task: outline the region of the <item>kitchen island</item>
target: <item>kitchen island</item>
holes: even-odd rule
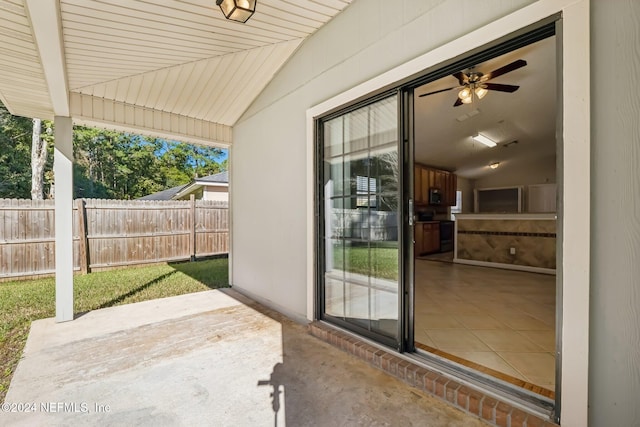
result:
[[[455,229],[455,245],[454,262],[457,263],[529,271],[541,273],[555,274],[556,264],[556,213],[533,214],[524,214],[456,214]]]

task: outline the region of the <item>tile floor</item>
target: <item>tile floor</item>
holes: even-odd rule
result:
[[[415,336],[416,342],[502,373],[519,380],[553,391],[555,386],[555,276],[416,259],[415,266],[416,281]]]

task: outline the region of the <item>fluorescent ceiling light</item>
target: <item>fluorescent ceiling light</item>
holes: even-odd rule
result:
[[[478,134],[472,137],[475,141],[476,141],[481,143],[489,147],[494,147],[498,144],[497,143],[485,136],[481,134]]]

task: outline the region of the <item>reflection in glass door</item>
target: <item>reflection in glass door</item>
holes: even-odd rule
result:
[[[322,167],[320,171],[322,187],[320,191],[321,217],[319,235],[324,256],[320,258],[320,286],[322,318],[394,346],[399,343],[399,271],[400,183],[398,152],[398,111],[397,96],[393,96],[320,122]]]

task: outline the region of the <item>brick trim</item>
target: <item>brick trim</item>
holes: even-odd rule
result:
[[[352,355],[393,376],[427,394],[434,396],[459,409],[479,417],[493,425],[501,427],[559,427],[555,423],[514,407],[507,403],[484,394],[482,390],[463,385],[451,378],[399,357],[391,350],[383,350],[344,332],[317,321],[309,324],[310,334]]]

